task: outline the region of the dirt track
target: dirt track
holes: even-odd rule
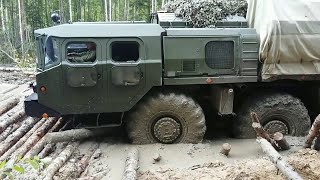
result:
[[[277,173],[275,166],[265,157],[257,143],[252,139],[247,140],[225,139],[207,139],[201,144],[189,144],[167,145],[160,144],[146,145],[131,145],[127,143],[126,138],[122,136],[112,137],[108,135],[102,138],[94,139],[90,139],[81,142],[72,154],[65,165],[55,173],[54,179],[76,179],[75,174],[78,168],[77,165],[82,157],[92,151],[95,152],[82,176],[91,179],[121,179],[123,173],[126,156],[130,148],[134,147],[138,148],[140,155],[138,174],[138,178],[143,180],[150,179],[285,179],[282,175]],[[302,145],[304,138],[294,138],[288,137],[288,140],[291,145],[291,150],[282,153],[291,165],[306,179],[319,179],[320,175],[320,153],[313,150],[302,149]],[[25,169],[25,174],[14,173],[15,179],[39,179],[46,171],[46,167],[54,161],[57,157],[61,156],[61,152],[65,149],[67,143],[58,143],[50,154],[44,159],[48,164],[37,172],[28,165],[22,165]],[[20,85],[19,87],[7,85],[0,85],[1,92],[6,92],[0,95],[2,97],[0,104],[12,95],[19,96],[27,87],[27,85]],[[227,158],[219,153],[221,145],[226,142],[232,145],[231,156]],[[155,163],[152,158],[155,153],[161,154],[161,160]],[[20,128],[26,117],[24,117],[13,123]],[[108,129],[109,134],[120,130]],[[4,114],[0,118],[0,124]],[[0,144],[6,142],[4,139]],[[10,134],[16,133],[13,130]],[[12,88],[8,91],[4,90]],[[16,151],[20,151],[21,147]]]

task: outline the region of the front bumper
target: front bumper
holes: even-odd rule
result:
[[[25,111],[28,116],[35,117],[39,117],[39,118],[43,117],[43,114],[47,114],[49,118],[50,117],[59,117],[61,116],[59,113],[54,110],[39,103],[38,102],[38,97],[37,93],[32,93],[32,94],[26,97],[24,101]]]

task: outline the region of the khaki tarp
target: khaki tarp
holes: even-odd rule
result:
[[[281,75],[320,74],[320,0],[248,0],[248,5],[247,18],[250,27],[256,29],[260,37],[260,59],[263,63],[262,74],[262,78],[265,80],[274,76]]]

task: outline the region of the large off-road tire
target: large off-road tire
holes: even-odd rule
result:
[[[145,100],[139,103],[135,109],[129,114],[127,121],[127,130],[129,138],[131,139],[133,144],[141,144],[164,143],[168,144],[175,143],[201,143],[206,130],[205,117],[202,108],[191,98],[184,96],[186,95],[172,93],[168,94],[159,93],[157,96],[149,97]]]
[[[250,113],[253,112],[257,113],[260,118],[260,122],[266,131],[270,134],[277,132],[294,136],[305,136],[310,128],[311,123],[309,115],[307,110],[303,103],[298,99],[288,94],[280,93],[270,93],[250,98],[243,104],[242,104],[237,113],[237,116],[233,124],[233,132],[236,138],[255,138],[256,136],[255,132],[252,127],[252,122],[250,117]]]

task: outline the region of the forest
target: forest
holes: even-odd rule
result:
[[[169,0],[0,0],[0,27],[0,64],[13,64],[24,67],[30,67],[34,66],[35,59],[34,38],[33,34],[34,30],[41,28],[49,27],[55,25],[51,19],[51,13],[56,12],[61,16],[61,23],[76,22],[91,22],[114,21],[148,21],[151,12],[161,8]]]

